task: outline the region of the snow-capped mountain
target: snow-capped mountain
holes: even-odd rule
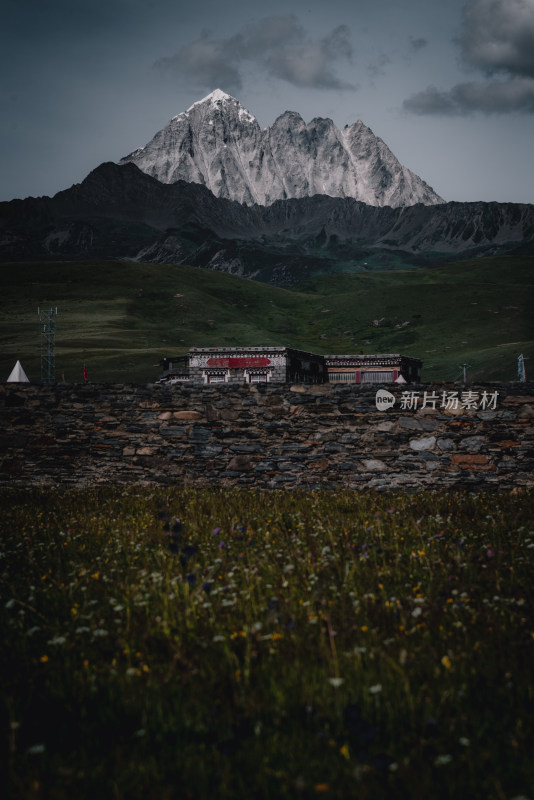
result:
[[[217,197],[233,200],[249,205],[271,205],[275,200],[323,195],[352,198],[373,206],[405,207],[417,204],[436,205],[445,202],[424,181],[401,164],[382,140],[360,121],[339,130],[330,119],[316,118],[307,124],[297,112],[285,111],[272,126],[262,130],[257,120],[234,98],[218,89],[175,117],[146,145],[120,160],[119,164],[134,163],[143,171],[161,182],[169,184],[181,180],[206,186]]]

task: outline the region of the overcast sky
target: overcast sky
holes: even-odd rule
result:
[[[389,146],[398,159],[432,186],[444,199],[534,203],[534,0],[269,0],[98,0],[4,0],[0,34],[2,124],[0,128],[0,199],[51,194],[77,183],[103,161],[115,161],[146,142],[174,116],[217,87],[238,98],[265,128],[286,110],[298,111],[307,122],[314,117],[330,117],[339,128],[360,118]]]

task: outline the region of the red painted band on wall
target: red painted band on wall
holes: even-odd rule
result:
[[[252,367],[261,367],[270,365],[271,361],[268,357],[225,357],[221,358],[215,357],[209,357],[206,362],[206,366],[211,367],[239,368]]]

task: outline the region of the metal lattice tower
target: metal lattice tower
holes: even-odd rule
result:
[[[41,364],[41,383],[46,384],[51,384],[55,383],[55,342],[57,307],[46,310],[38,309],[38,313],[40,321]]]

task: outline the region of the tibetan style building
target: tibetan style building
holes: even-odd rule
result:
[[[228,383],[260,383],[264,382],[283,383],[367,383],[420,382],[422,362],[417,359],[396,354],[376,355],[320,355],[281,346],[267,347],[233,347],[191,348],[188,355],[163,359],[163,372],[158,382],[163,383],[191,382],[197,384]]]
[[[328,355],[324,356],[328,371],[328,380],[332,383],[363,383],[367,384],[403,382],[414,383],[420,382],[421,378],[422,360],[397,354],[361,355]]]
[[[189,352],[189,370],[191,379],[197,383],[256,383],[265,382],[288,383],[325,383],[328,379],[324,357],[310,353],[280,346],[239,348],[235,347],[209,348],[191,348]]]

